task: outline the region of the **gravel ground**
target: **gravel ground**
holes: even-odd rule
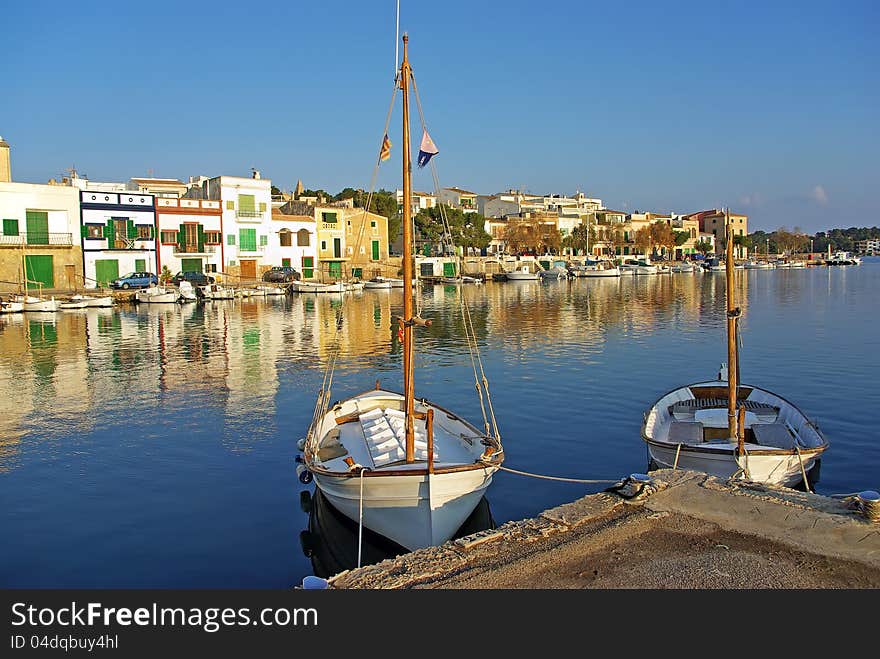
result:
[[[824,557],[796,550],[781,544],[752,536],[725,531],[712,523],[673,513],[650,514],[638,510],[607,521],[599,534],[594,526],[588,525],[578,532],[565,534],[565,542],[552,537],[499,555],[495,559],[471,566],[460,572],[437,577],[416,586],[420,588],[471,588],[502,589],[506,588],[595,589],[689,589],[744,588],[795,589],[880,588],[880,570],[858,562]]]

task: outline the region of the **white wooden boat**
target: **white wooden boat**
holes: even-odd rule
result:
[[[175,289],[166,288],[161,286],[152,286],[147,288],[139,290],[135,293],[135,298],[138,303],[165,304],[172,303],[176,303],[180,297],[179,292]]]
[[[612,262],[607,260],[602,260],[588,263],[582,266],[578,266],[573,270],[573,274],[578,277],[618,277],[622,274],[620,268]]]
[[[809,489],[809,473],[829,444],[816,425],[797,407],[779,395],[758,387],[741,383],[738,371],[737,327],[740,310],[734,306],[735,276],[733,261],[732,225],[727,222],[727,230],[730,234],[726,264],[727,332],[728,366],[721,369],[717,380],[700,382],[677,388],[661,397],[645,413],[642,434],[654,466],[698,470],[724,478],[736,478],[791,487],[803,481]]]
[[[356,291],[363,290],[365,286],[365,283],[360,281],[348,281],[344,283],[345,290],[350,291]]]
[[[745,262],[743,267],[748,270],[755,269],[771,269],[774,267],[771,263],[764,261],[748,260],[750,261]]]
[[[535,281],[540,279],[540,275],[527,265],[523,265],[506,273],[508,281]]]
[[[826,265],[857,265],[861,264],[861,258],[847,251],[838,251],[831,255],[825,260]]]
[[[257,286],[255,290],[260,294],[266,296],[285,295],[285,290],[277,286],[261,285],[262,286]]]
[[[86,309],[88,306],[88,302],[84,300],[75,300],[71,299],[66,301],[61,301],[59,304],[59,308],[63,310],[69,310]]]
[[[340,293],[345,291],[345,285],[342,281],[330,283],[310,282],[297,281],[292,283],[292,289],[297,292],[304,293]]]
[[[54,296],[49,299],[27,295],[25,296],[17,296],[15,300],[23,305],[23,312],[56,312],[60,310],[60,301],[55,300]]]
[[[410,550],[442,543],[450,539],[479,503],[503,459],[503,449],[488,395],[489,416],[484,415],[485,430],[481,430],[441,406],[425,399],[416,400],[414,378],[414,331],[431,323],[415,315],[412,285],[412,257],[411,154],[403,148],[403,307],[397,334],[403,346],[403,394],[378,388],[330,404],[330,392],[323,389],[318,398],[312,423],[303,445],[303,467],[314,479],[317,486],[335,508],[354,521]],[[398,79],[403,97],[403,145],[410,145],[408,103],[412,76],[408,56],[408,38],[404,36],[403,58]],[[329,359],[324,382],[332,382],[333,359]],[[468,341],[474,338],[464,323]]]
[[[23,311],[24,306],[22,302],[2,300],[0,300],[0,313],[5,314],[18,313]]]
[[[444,277],[441,279],[441,283],[446,284],[457,285],[468,284],[481,285],[483,281],[477,278],[465,275],[460,276],[462,277]]]
[[[88,308],[97,307],[95,308],[109,307],[113,306],[113,296],[104,296],[96,297],[79,294],[70,297],[70,301],[85,301]]]
[[[678,263],[670,267],[671,273],[693,273],[696,269],[694,265],[690,263]]]
[[[627,272],[634,275],[650,275],[659,274],[658,266],[650,264],[646,259],[627,259],[621,264],[620,268],[621,272]]]
[[[403,287],[403,279],[390,278],[381,276],[378,276],[364,282],[364,289],[374,289],[378,290]]]
[[[230,300],[235,298],[235,290],[231,287],[222,286],[222,285],[214,283],[203,286],[199,288],[200,294],[205,300]]]
[[[569,276],[566,268],[559,266],[553,266],[552,268],[539,271],[539,275],[542,279],[553,280],[568,279]]]

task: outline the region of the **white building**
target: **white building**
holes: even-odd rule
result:
[[[0,233],[0,290],[15,290],[22,281],[24,267],[29,288],[69,288],[82,287],[82,252],[80,246],[79,197],[76,189],[64,186],[11,182],[0,182],[0,219],[3,225]]]
[[[272,216],[273,229],[270,234],[265,255],[265,260],[274,266],[287,266],[292,267],[300,273],[303,279],[310,279],[314,276],[313,269],[317,259],[317,242],[316,223],[314,217],[299,215],[286,215],[276,211]]]
[[[451,207],[459,209],[465,212],[477,212],[477,194],[472,192],[455,187],[441,189],[439,195],[438,201]]]
[[[157,275],[154,196],[133,192],[123,193],[103,192],[95,190],[80,190],[81,234],[85,283],[88,288],[102,287],[120,276],[130,272],[149,272]]]
[[[411,194],[411,211],[413,215],[417,214],[420,210],[434,208],[437,204],[437,196],[433,194],[425,192],[413,191]],[[395,192],[398,208],[402,210],[403,200],[403,191],[398,188]]]
[[[157,268],[160,273],[166,265],[172,274],[180,272],[217,272],[223,270],[224,252],[221,200],[182,199],[167,197],[156,198],[156,220],[158,228],[159,247]]]
[[[192,198],[220,201],[222,209],[223,247],[224,261],[223,272],[245,279],[258,279],[261,273],[273,265],[266,257],[269,236],[274,230],[272,218],[271,180],[260,178],[259,172],[255,171],[252,178],[221,176],[210,178],[201,177],[195,180],[185,196]]]

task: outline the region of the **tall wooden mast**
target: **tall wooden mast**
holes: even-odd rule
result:
[[[735,286],[735,275],[733,241],[733,232],[729,218],[729,209],[725,210],[726,262],[726,296],[727,330],[728,372],[728,420],[729,438],[731,442],[737,443],[737,416],[738,362],[736,337],[737,321],[739,311],[734,304]]]
[[[402,92],[403,120],[402,138],[403,210],[403,290],[404,296],[403,313],[404,385],[405,407],[405,441],[406,463],[414,463],[414,345],[413,300],[412,282],[413,270],[411,247],[412,243],[411,202],[411,163],[409,117],[409,86],[411,71],[408,56],[408,36],[403,34],[403,60],[401,65],[399,82]]]

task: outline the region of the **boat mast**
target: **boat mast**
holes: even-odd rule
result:
[[[409,85],[411,73],[408,57],[408,34],[403,34],[403,59],[400,72],[400,85],[402,92],[403,122],[402,166],[403,182],[403,291],[404,295],[403,318],[403,350],[405,413],[405,441],[406,463],[415,462],[414,445],[414,336],[412,280],[413,276],[411,247],[412,243],[411,208],[411,167],[409,113]]]
[[[740,309],[734,308],[734,294],[735,274],[733,248],[733,232],[729,217],[729,209],[725,209],[726,255],[726,285],[728,372],[728,422],[729,438],[731,442],[737,443],[737,419],[738,361],[736,339],[736,327]]]

